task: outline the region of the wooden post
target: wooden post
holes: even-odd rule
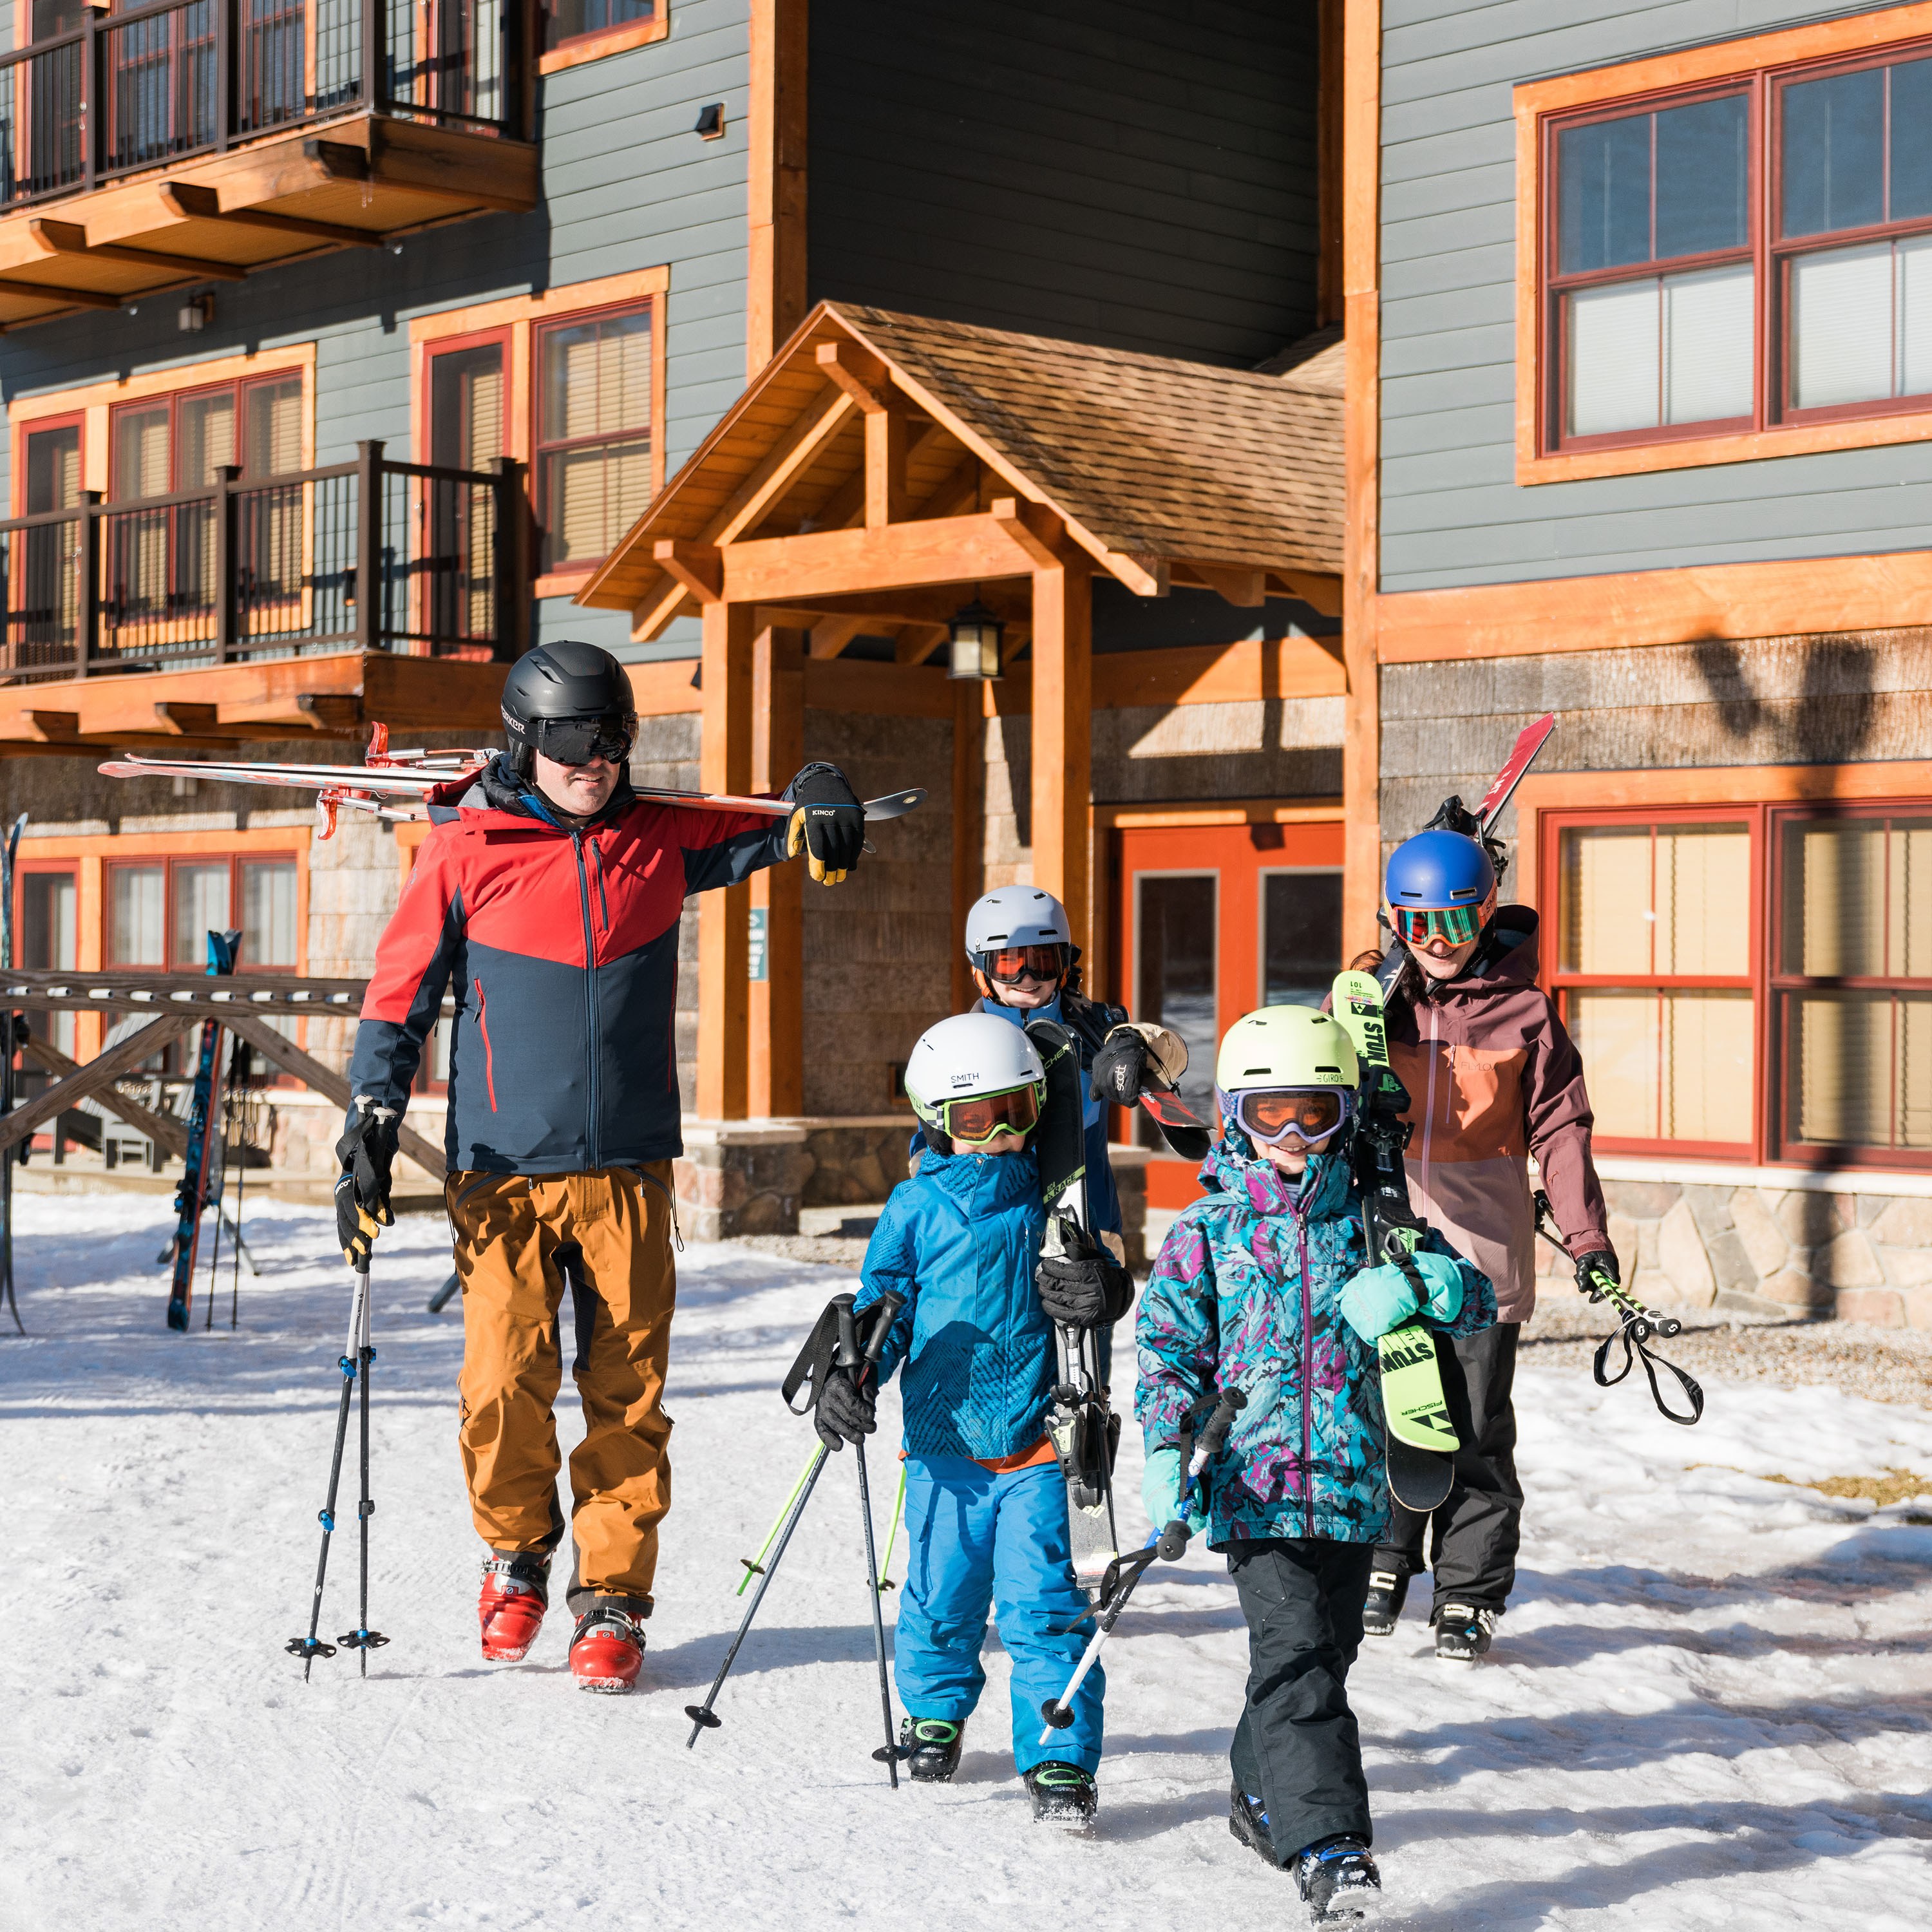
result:
[[[802,902],[806,874],[802,864],[788,863],[758,872],[751,882],[751,905],[764,914],[765,979],[749,982],[748,1111],[753,1117],[794,1117],[802,1113]],[[804,634],[797,630],[766,626],[758,628],[752,646],[752,790],[776,794],[804,763]]]
[[[238,548],[236,542],[236,501],[233,484],[242,473],[239,464],[218,465],[215,470],[214,548],[215,644],[218,662],[228,662],[235,655],[238,599],[237,594]]]
[[[808,0],[752,0],[749,29],[750,82],[748,113],[747,376],[755,377],[802,320],[806,311],[807,73]]]
[[[382,84],[386,50],[385,27],[388,11],[380,0],[362,0],[361,10],[362,106],[366,112],[381,112],[387,104]]]
[[[489,464],[498,478],[495,492],[495,566],[493,658],[498,662],[513,662],[526,649],[530,611],[526,587],[530,580],[528,568],[529,523],[520,475],[521,466],[514,459],[499,456]]]
[[[79,506],[76,567],[79,575],[76,614],[76,658],[77,674],[85,676],[94,668],[99,650],[100,554],[100,548],[102,491],[83,490]]]
[[[700,1016],[697,1089],[698,1113],[706,1120],[742,1120],[748,1106],[748,916],[752,897],[748,884],[708,892],[700,896]],[[705,605],[703,615],[700,784],[704,791],[743,793],[750,786],[752,755],[752,608],[718,601]]]
[[[952,910],[950,959],[952,1012],[964,1012],[978,994],[964,950],[966,915],[982,892],[984,872],[984,703],[982,686],[976,681],[963,679],[953,685],[951,884]]]
[[[1084,559],[1070,553],[1060,563],[1033,572],[1033,690],[1031,796],[1034,884],[1059,897],[1066,905],[1075,944],[1085,946],[1090,927],[1088,809],[1090,796],[1090,573]]]
[[[215,106],[214,146],[218,151],[226,151],[232,140],[232,103],[235,91],[234,56],[238,50],[240,10],[236,0],[219,0],[216,21],[214,75]]]

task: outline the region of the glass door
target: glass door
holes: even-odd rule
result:
[[[1218,877],[1210,872],[1192,874],[1142,874],[1136,878],[1133,996],[1129,1009],[1136,1018],[1161,1024],[1179,1035],[1188,1047],[1189,1065],[1180,1086],[1180,1096],[1203,1118],[1212,1118],[1213,1070],[1218,1040],[1216,968]],[[1163,1148],[1154,1122],[1142,1110],[1136,1116],[1142,1145]]]

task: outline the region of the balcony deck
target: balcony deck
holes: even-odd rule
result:
[[[346,247],[380,248],[398,236],[492,211],[532,209],[539,198],[538,150],[530,140],[523,9],[506,0],[289,0],[266,22],[241,0],[167,0],[138,14],[102,18],[90,10],[83,28],[0,58],[0,330],[102,308]]]

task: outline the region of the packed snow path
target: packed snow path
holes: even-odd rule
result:
[[[676,1481],[640,1694],[619,1701],[572,1689],[560,1606],[524,1666],[485,1666],[476,1647],[476,1561],[453,1437],[459,1322],[422,1312],[448,1264],[441,1222],[412,1217],[378,1244],[372,1624],[392,1636],[361,1682],[352,1652],[318,1664],[309,1687],[282,1646],[306,1626],[348,1296],[326,1214],[266,1206],[249,1216],[264,1278],[243,1276],[238,1331],[165,1333],[164,1203],[70,1196],[20,1200],[19,1276],[30,1339],[0,1341],[0,1460],[9,1556],[0,1924],[22,1932],[395,1928],[1047,1927],[1296,1924],[1301,1908],[1226,1829],[1226,1745],[1244,1677],[1245,1633],[1219,1561],[1202,1548],[1144,1584],[1111,1647],[1101,1828],[1084,1843],[1036,1830],[1011,1771],[1001,1658],[952,1787],[886,1789],[851,1457],[831,1467],[722,1698],[722,1727],[687,1752],[683,1706],[703,1696],[742,1606],[732,1592],[812,1442],[775,1390],[834,1272],[724,1247],[685,1253],[670,1388]],[[1932,1527],[1760,1479],[1932,1471],[1932,1414],[1802,1391],[1718,1384],[1695,1432],[1658,1421],[1640,1388],[1599,1392],[1579,1372],[1526,1372],[1521,1388],[1530,1523],[1522,1579],[1494,1662],[1474,1669],[1437,1664],[1418,1614],[1365,1652],[1354,1674],[1391,1922],[1412,1928],[1872,1927],[1932,1924]],[[353,1432],[322,1634],[355,1624]],[[1131,1426],[1120,1456],[1124,1528],[1138,1534],[1139,1454]],[[884,1538],[892,1462],[878,1454],[874,1490]]]

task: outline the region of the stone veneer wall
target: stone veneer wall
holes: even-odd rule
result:
[[[1886,1193],[1875,1176],[1870,1192],[1606,1178],[1610,1234],[1628,1283],[1638,1297],[1658,1306],[1842,1318],[1887,1325],[1932,1328],[1932,1198]],[[1568,1280],[1570,1270],[1554,1250],[1539,1243],[1539,1271]]]

